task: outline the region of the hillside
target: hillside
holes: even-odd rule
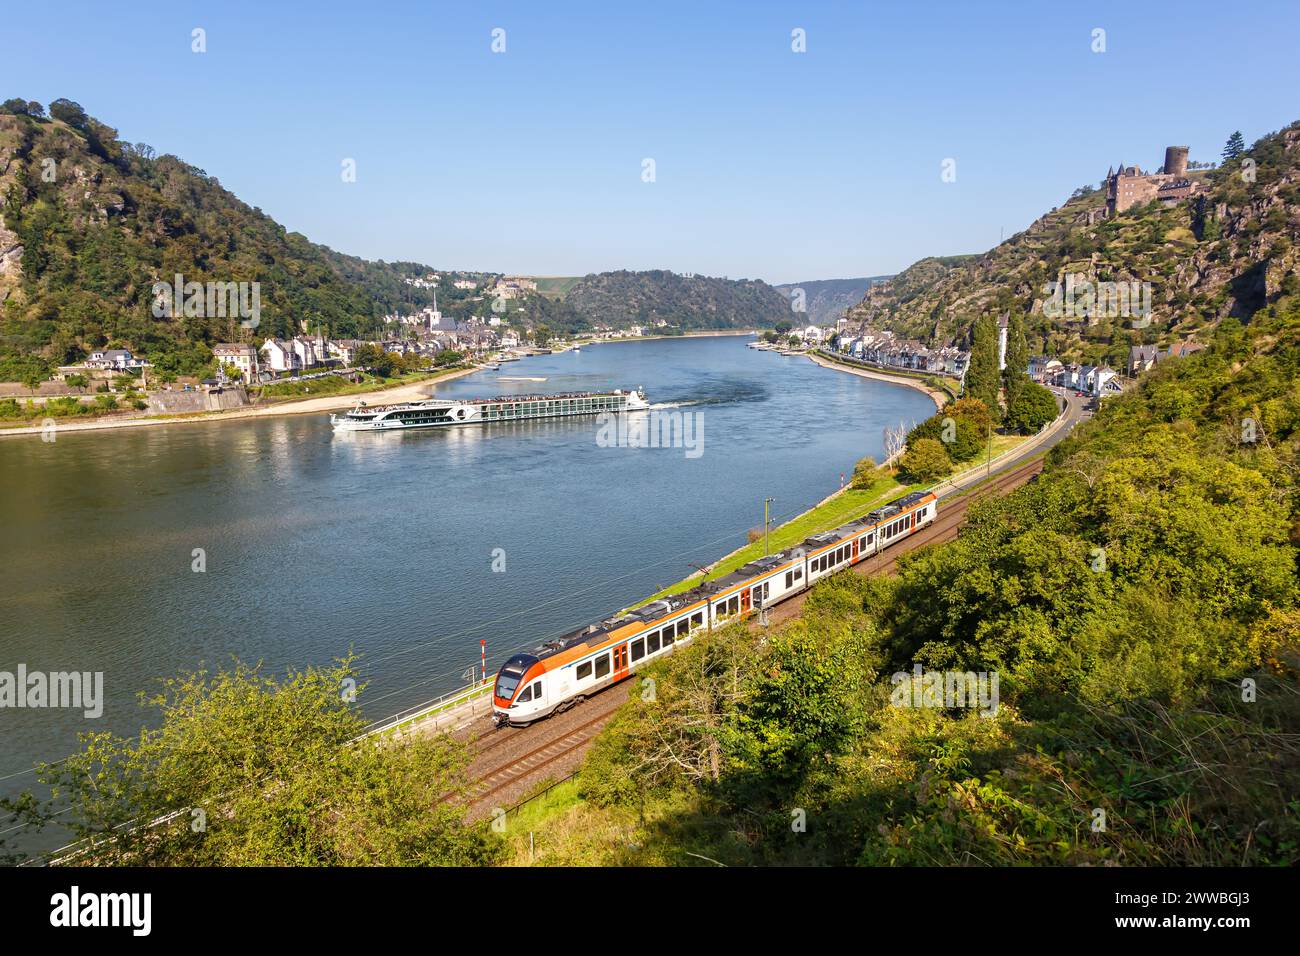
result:
[[[826,325],[833,323],[848,309],[860,303],[873,284],[892,277],[888,276],[869,277],[845,279],[813,280],[780,285],[774,287],[789,299],[793,296],[795,289],[801,289],[804,295],[807,321],[813,324]]]
[[[929,342],[945,343],[965,339],[976,317],[987,312],[1024,314],[1031,350],[1069,359],[1122,363],[1130,344],[1160,343],[1207,332],[1226,316],[1245,318],[1298,286],[1300,223],[1300,123],[1261,139],[1243,155],[1212,171],[1189,174],[1208,183],[1209,193],[1167,208],[1153,202],[1098,221],[1105,192],[1084,189],[984,255],[921,260],[885,284],[876,285],[849,314],[850,318]],[[1069,274],[1078,282],[1150,283],[1152,309],[1149,326],[1126,315],[1050,316],[1043,312],[1049,282],[1064,282]],[[1253,183],[1242,175],[1246,159],[1255,162]]]
[[[1300,860],[1300,681],[1300,597],[1296,576],[1300,539],[1300,295],[1284,296],[1244,324],[1229,316],[1208,337],[1206,351],[1164,363],[1053,450],[1039,481],[975,505],[959,538],[902,556],[897,576],[865,577],[846,571],[816,585],[798,619],[760,633],[740,625],[713,633],[638,674],[623,706],[592,746],[578,780],[553,795],[511,842],[512,860],[555,864],[722,865],[1293,865]],[[943,696],[966,674],[997,682],[979,701]]]
[[[661,320],[681,329],[719,329],[769,326],[790,316],[789,301],[773,287],[759,280],[733,280],[695,275],[684,275],[662,270],[636,272],[621,271],[587,275],[572,286],[564,297],[565,303],[595,322],[616,326],[656,323]]]
[[[423,263],[368,261],[309,241],[233,195],[214,177],[172,155],[156,156],[148,145],[119,142],[116,131],[64,100],[47,117],[0,112],[0,381],[18,379],[30,368],[47,375],[53,366],[78,361],[94,348],[126,347],[168,373],[199,374],[210,365],[212,343],[251,337],[234,316],[154,316],[153,285],[182,275],[184,282],[258,283],[261,304],[257,336],[298,334],[304,321],[336,338],[366,337],[383,329],[384,315],[412,313],[437,301],[444,314],[457,319],[491,314],[492,296],[455,288],[451,280],[469,276],[488,289],[499,274],[444,272],[437,289],[414,283],[435,271]],[[765,325],[789,315],[787,301],[766,283],[682,276],[658,271],[540,279],[539,292],[515,301],[505,318],[515,328],[545,326],[553,332],[572,333],[599,324],[619,327],[665,320],[672,326],[691,329]]]
[[[158,319],[153,315],[152,284],[182,274],[186,281],[260,282],[260,331],[278,336],[297,331],[300,319],[323,325],[338,336],[353,336],[376,330],[384,313],[428,305],[432,292],[405,283],[430,271],[422,264],[371,262],[330,250],[286,229],[221,186],[217,179],[171,155],[155,156],[147,145],[119,143],[114,130],[83,114],[69,121],[0,114],[0,304],[0,360],[33,357],[49,365],[77,360],[92,348],[108,345],[131,348],[164,368],[189,369],[207,363],[206,345],[235,336],[234,319],[183,317]]]

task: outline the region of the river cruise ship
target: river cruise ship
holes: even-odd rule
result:
[[[551,395],[515,395],[486,399],[429,399],[390,405],[370,406],[362,402],[342,416],[330,415],[330,421],[336,431],[390,430],[423,427],[463,425],[639,411],[649,409],[643,390],[562,393]]]

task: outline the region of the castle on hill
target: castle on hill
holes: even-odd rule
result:
[[[1122,161],[1118,169],[1112,168],[1108,171],[1106,182],[1108,215],[1112,216],[1135,205],[1141,205],[1156,199],[1164,205],[1172,205],[1189,197],[1204,189],[1204,184],[1187,176],[1188,146],[1170,146],[1166,148],[1164,165],[1158,173],[1146,173],[1137,165],[1125,166]]]

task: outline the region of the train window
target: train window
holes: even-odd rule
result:
[[[674,643],[674,629],[671,627],[665,627],[662,632],[662,641],[664,648],[666,648]]]
[[[696,612],[691,618],[691,627],[693,628],[703,626],[703,612]]]
[[[803,575],[803,569],[804,568],[800,567],[795,569],[794,575],[794,579],[797,581],[802,579]]]
[[[660,633],[657,630],[649,635],[648,640],[648,652],[652,654],[660,650]]]
[[[733,615],[739,612],[739,596],[733,596],[728,603],[728,613]]]
[[[677,622],[676,629],[677,636],[684,636],[688,633],[689,625],[687,619],[683,618]]]
[[[609,654],[603,654],[595,660],[595,675],[597,679],[609,675],[611,668]]]
[[[639,638],[632,641],[630,646],[631,648],[630,655],[633,662],[640,660],[645,656],[645,642],[643,638]]]
[[[784,586],[787,590],[792,586],[793,582],[793,572],[788,570],[785,574],[784,582]]]
[[[516,703],[524,703],[532,700],[533,692],[533,687],[531,686],[521,692],[516,699]]]
[[[591,676],[593,665],[591,661],[587,661],[578,665],[576,672],[576,679],[579,680],[585,679]]]

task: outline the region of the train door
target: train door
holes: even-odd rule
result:
[[[751,608],[751,593],[750,589],[745,589],[741,594],[740,613],[744,614],[749,612]]]
[[[615,681],[627,676],[629,667],[628,650],[628,644],[623,644],[613,649],[613,674]]]
[[[855,562],[858,560],[859,554],[859,538],[855,536],[852,540],[852,547],[851,560]]]

